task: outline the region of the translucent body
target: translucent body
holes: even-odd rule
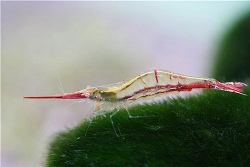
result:
[[[232,82],[228,83],[221,83],[214,79],[208,78],[191,77],[162,70],[152,70],[137,76],[127,81],[114,84],[108,85],[82,90],[82,93],[87,93],[91,94],[89,98],[93,100],[102,101],[109,101],[111,102],[129,100],[135,100],[147,97],[154,96],[171,92],[176,91],[190,91],[196,88],[209,88],[216,89],[238,93],[242,94],[240,88],[246,86],[245,84],[241,83],[236,83]]]
[[[26,96],[23,98],[49,98],[72,99],[89,99],[95,101],[110,102],[133,101],[147,97],[155,96],[175,91],[190,91],[197,88],[206,88],[215,89],[232,92],[244,95],[240,89],[248,85],[238,82],[230,82],[222,83],[214,79],[210,78],[206,78],[192,77],[174,73],[168,71],[162,70],[151,70],[126,81],[113,84],[96,87],[88,87],[80,91],[75,92],[71,93],[67,93],[60,95],[38,96]]]

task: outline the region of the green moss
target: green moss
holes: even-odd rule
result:
[[[121,136],[116,136],[108,114],[104,117],[99,116],[92,120],[92,123],[84,121],[74,128],[65,131],[58,134],[56,138],[51,142],[46,166],[99,166],[166,166],[247,166],[250,162],[250,89],[248,86],[244,92],[249,96],[244,96],[232,93],[212,90],[205,91],[203,94],[183,99],[183,98],[173,99],[159,103],[145,104],[129,108],[131,115],[143,115],[148,117],[134,118],[129,118],[125,110],[120,110],[113,118],[114,123],[116,130]]]

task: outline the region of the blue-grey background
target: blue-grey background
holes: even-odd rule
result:
[[[71,105],[71,101],[49,100],[31,100],[21,99],[25,95],[41,95],[75,91],[83,89],[88,85],[97,86],[117,82],[128,79],[144,71],[154,67],[188,75],[209,77],[213,64],[214,56],[222,37],[235,21],[250,9],[250,2],[171,2],[166,2],[1,2],[1,88],[2,93],[1,118],[1,154],[2,166],[43,166],[46,156],[46,147],[56,132],[75,125],[91,110],[93,104],[85,103],[78,103]]]

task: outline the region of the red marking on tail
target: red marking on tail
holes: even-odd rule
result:
[[[248,86],[244,83],[238,82],[227,82],[223,84],[230,85],[231,85],[237,88],[242,88]]]
[[[217,87],[223,90],[228,91],[229,91],[237,93],[242,94],[241,91],[242,93],[242,88],[248,85],[244,84],[246,83],[236,82],[230,82],[222,83],[218,81],[216,81],[216,86],[219,86]]]

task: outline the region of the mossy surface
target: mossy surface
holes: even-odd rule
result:
[[[131,115],[144,116],[148,117],[134,118],[129,118],[126,111],[122,108],[113,118],[114,125],[120,137],[117,137],[112,126],[109,115],[96,117],[92,122],[84,121],[74,128],[59,133],[50,145],[46,166],[68,166],[97,166],[147,166],[151,167],[168,166],[246,166],[250,165],[250,88],[248,87],[243,91],[249,96],[243,96],[238,94],[227,92],[211,90],[207,90],[202,94],[186,98],[179,98],[168,100],[158,103],[154,103],[135,106],[129,109]]]

